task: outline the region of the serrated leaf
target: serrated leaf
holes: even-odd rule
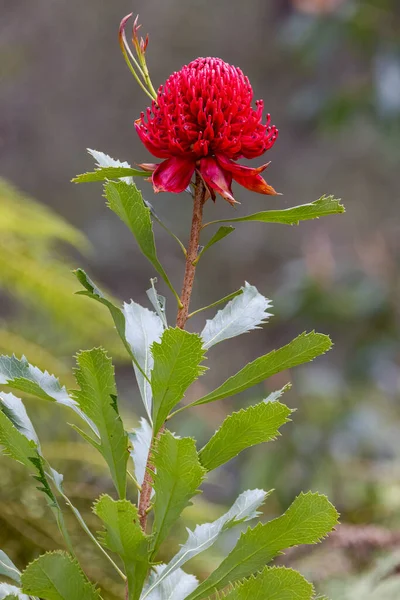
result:
[[[128,167],[123,167],[111,166],[96,169],[94,172],[88,172],[78,175],[70,181],[74,183],[96,182],[103,181],[110,179],[118,179],[126,177],[148,177],[148,172]]]
[[[200,462],[208,471],[212,470],[229,461],[245,449],[258,444],[276,439],[279,434],[279,428],[289,420],[288,418],[292,411],[284,405],[278,402],[264,402],[258,404],[234,413],[227,417],[220,427],[209,441],[199,452]]]
[[[77,363],[78,367],[75,371],[75,377],[81,389],[72,392],[81,409],[95,424],[99,430],[100,442],[100,450],[109,467],[114,484],[120,497],[124,498],[126,491],[126,468],[128,457],[128,440],[118,410],[116,397],[117,393],[114,376],[114,369],[111,360],[103,349],[97,348],[92,350],[80,352],[77,356]]]
[[[99,535],[102,542],[109,550],[118,554],[124,563],[129,585],[130,600],[137,600],[142,590],[149,566],[148,557],[148,538],[141,529],[139,519],[137,507],[127,500],[114,501],[109,495],[104,495],[94,504],[94,511],[104,524],[106,530]]]
[[[214,234],[209,241],[203,248],[198,255],[193,264],[197,264],[203,254],[211,247],[218,242],[226,237],[236,229],[231,226],[221,226]]]
[[[46,473],[45,468],[47,465],[41,454],[40,448],[36,441],[29,438],[25,427],[20,428],[0,409],[0,444],[3,448],[3,453],[18,461],[28,468],[31,472],[33,477],[40,485],[37,489],[45,494],[49,506],[54,514],[58,525],[63,534],[68,545],[69,543],[69,536],[66,529],[62,511],[52,490],[49,483],[49,478],[53,479],[52,474]],[[18,414],[21,415],[21,409]],[[14,400],[12,405],[15,406]]]
[[[269,494],[262,490],[254,489],[256,490],[248,490],[240,494],[230,510],[214,522],[197,525],[194,531],[188,530],[188,539],[186,543],[181,546],[180,550],[154,580],[143,596],[143,600],[149,597],[152,592],[165,581],[168,577],[192,558],[211,547],[223,532],[239,524],[254,518],[259,514],[257,510],[263,503]]]
[[[294,225],[304,220],[310,220],[334,214],[344,213],[345,209],[338,198],[337,200],[332,194],[328,196],[324,195],[321,198],[313,202],[282,210],[262,211],[254,214],[236,218],[228,219],[215,220],[211,223],[239,222],[254,221],[270,223],[276,223]]]
[[[182,569],[178,569],[163,580],[161,584],[157,587],[147,596],[148,600],[183,600],[198,586],[198,581],[196,577],[190,574],[185,573]],[[160,574],[165,568],[166,565],[161,564],[154,567],[154,569],[151,573],[147,584],[143,592],[144,595],[148,588],[152,586]]]
[[[130,185],[123,181],[116,182],[118,183],[111,182],[107,183],[104,188],[109,207],[110,207],[131,230],[142,252],[161,276],[176,298],[179,298],[158,258],[155,243],[150,213],[150,208],[145,204],[141,193],[137,188],[134,183]]]
[[[197,401],[192,405],[198,405],[222,399],[234,395],[251,387],[263,381],[274,374],[284,371],[295,366],[309,362],[328,351],[332,345],[330,338],[325,335],[313,332],[302,334],[285,346],[260,357],[254,361],[248,364],[241,370],[230,378],[222,385]]]
[[[90,155],[94,158],[98,167],[103,168],[111,167],[126,168],[131,168],[131,165],[126,161],[121,161],[117,159],[114,159],[108,155],[100,151],[98,151],[88,148],[87,150]],[[133,182],[132,177],[125,177],[124,181],[129,184]]]
[[[28,596],[22,593],[20,588],[10,584],[6,583],[0,583],[0,600],[29,600]]]
[[[29,595],[38,596],[44,600],[87,600],[100,600],[100,595],[86,578],[82,572],[77,561],[67,554],[63,552],[46,553],[29,564],[21,576],[23,592]]]
[[[0,410],[0,444],[3,448],[3,453],[7,455],[32,470],[36,471],[36,468],[31,460],[38,457],[38,453],[36,444],[33,440],[29,440],[26,436],[19,432],[7,416]]]
[[[190,499],[196,494],[206,472],[199,461],[194,438],[179,438],[166,430],[159,438],[154,452],[153,461],[156,471],[153,477],[155,493],[153,535],[152,545],[153,555],[167,536],[171,527],[177,520],[184,509],[191,504]]]
[[[18,568],[14,564],[4,551],[0,550],[0,575],[5,576],[11,579],[17,583],[20,583],[20,572]]]
[[[280,389],[270,393],[264,401],[266,403],[274,402],[280,398],[287,391],[291,389],[292,385],[291,383],[288,383]]]
[[[225,303],[242,294],[243,292],[243,288],[240,289],[212,303],[211,304],[196,310],[191,313],[190,313],[189,317],[191,317],[201,312],[220,305]]]
[[[236,585],[233,589],[222,596],[222,599],[233,600],[311,600],[313,596],[313,586],[299,573],[289,568],[281,567],[267,567],[260,573]]]
[[[10,420],[19,431],[30,441],[34,441],[37,447],[40,448],[39,440],[32,423],[28,416],[24,405],[21,399],[15,396],[11,393],[4,393],[0,392],[0,409]]]
[[[258,329],[261,324],[265,323],[266,319],[272,314],[266,311],[271,305],[272,302],[259,293],[255,286],[250,285],[246,282],[244,287],[241,288],[243,293],[237,296],[227,304],[224,308],[217,312],[214,318],[206,321],[206,324],[201,334],[206,349],[224,340],[238,336],[254,329]]]
[[[283,550],[292,546],[302,544],[313,544],[319,542],[331,531],[338,521],[338,513],[325,496],[310,492],[306,494],[300,494],[282,516],[264,524],[259,523],[254,529],[249,529],[241,535],[234,549],[222,563],[186,600],[200,600],[206,598],[216,591],[224,589],[228,584],[232,584],[258,571]]]
[[[147,413],[151,420],[152,411],[152,393],[151,386],[142,373],[144,373],[149,379],[154,362],[152,354],[150,349],[153,343],[160,340],[164,329],[163,323],[156,313],[145,308],[131,300],[130,304],[124,303],[123,312],[125,319],[125,337],[131,348],[133,354],[142,371],[140,371],[134,363],[135,372],[142,399]]]
[[[0,358],[0,385],[4,385],[35,396],[42,399],[55,402],[69,407],[83,419],[88,423],[91,428],[96,434],[98,433],[92,422],[83,414],[74,400],[69,395],[65,387],[60,385],[59,381],[54,375],[50,375],[47,371],[42,372],[40,369],[30,364],[23,355],[20,360],[14,356],[6,356],[2,355]]]
[[[132,353],[131,348],[125,337],[125,327],[126,327],[124,314],[121,309],[108,299],[107,299],[103,293],[82,269],[77,269],[73,272],[86,291],[77,292],[78,295],[84,295],[102,304],[108,308],[115,325],[117,332],[129,355],[135,363],[136,360]]]
[[[158,293],[155,287],[155,283],[157,282],[157,278],[153,278],[149,281],[151,281],[151,287],[146,292],[146,293],[156,312],[162,321],[165,328],[169,327],[168,326],[166,316],[166,298]]]
[[[140,486],[143,484],[147,461],[149,455],[153,434],[152,429],[146,419],[141,418],[139,428],[136,429],[128,434],[129,439],[132,445],[130,453],[133,460],[136,480]]]
[[[155,434],[159,431],[170,411],[182,400],[187,389],[206,369],[200,365],[204,358],[204,351],[201,338],[198,334],[190,333],[178,328],[169,328],[164,331],[160,343],[154,343],[152,347],[154,362],[154,367],[151,374],[151,384],[153,396],[153,429]]]

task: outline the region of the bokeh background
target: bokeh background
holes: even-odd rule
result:
[[[212,352],[213,369],[192,390],[193,397],[219,383],[251,359],[289,341],[303,330],[312,328],[332,335],[335,349],[311,365],[277,376],[237,400],[201,407],[175,422],[179,432],[207,440],[229,409],[258,400],[290,380],[294,385],[284,400],[298,411],[277,442],[248,451],[216,474],[186,517],[187,525],[217,516],[243,487],[276,488],[264,511],[268,519],[286,508],[298,491],[310,489],[326,492],[342,513],[343,528],[318,550],[289,553],[285,562],[296,565],[334,598],[365,598],[381,554],[389,561],[377,567],[386,578],[395,573],[399,560],[394,553],[400,541],[400,405],[399,290],[400,227],[399,222],[400,102],[400,3],[396,0],[197,0],[95,1],[0,0],[0,162],[0,352],[26,354],[30,361],[59,375],[65,385],[72,385],[73,353],[102,343],[114,355],[123,411],[128,426],[134,426],[142,411],[133,374],[104,309],[74,294],[79,287],[69,269],[81,266],[116,298],[147,303],[145,292],[153,273],[122,223],[105,206],[100,184],[74,186],[69,179],[94,166],[84,148],[91,147],[133,164],[151,159],[134,133],[133,121],[148,104],[121,58],[117,37],[119,21],[129,11],[139,12],[144,32],[150,31],[148,62],[155,86],[196,56],[215,55],[242,68],[280,131],[279,140],[269,154],[268,181],[284,195],[272,199],[237,190],[241,204],[235,213],[222,199],[205,207],[208,220],[308,202],[326,193],[343,198],[347,213],[291,228],[281,225],[239,224],[235,233],[205,255],[199,266],[192,308],[211,303],[249,281],[274,302],[274,318],[262,330],[215,347]],[[58,547],[59,539],[45,505],[23,469],[0,458],[0,545],[21,567],[41,551]],[[28,398],[26,402],[52,464],[66,475],[66,487],[95,530],[98,524],[90,511],[90,501],[111,487],[101,460],[68,428],[69,413]],[[191,208],[187,197],[164,194],[155,197],[149,183],[139,182],[144,194],[174,233],[187,240]],[[76,528],[80,552],[109,599],[120,597],[118,583]],[[159,254],[176,287],[180,288],[184,264],[178,247],[161,228],[156,231]],[[203,575],[218,557],[219,548],[193,565]],[[189,325],[200,328],[208,312]],[[182,531],[176,530],[173,544],[182,542]],[[175,309],[170,299],[168,313],[172,322]]]

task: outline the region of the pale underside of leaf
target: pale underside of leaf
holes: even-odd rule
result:
[[[130,453],[133,461],[136,480],[139,484],[141,486],[143,482],[146,469],[147,460],[150,450],[153,434],[151,426],[146,419],[141,418],[139,427],[128,434],[132,446]]]
[[[20,583],[20,572],[18,568],[14,564],[4,551],[0,550],[0,575],[5,576],[11,579],[17,583]]]
[[[90,155],[94,158],[98,167],[103,168],[112,167],[127,168],[131,168],[131,165],[126,161],[121,161],[117,159],[114,159],[108,155],[100,151],[93,150],[88,148],[87,150]],[[131,176],[125,178],[122,180],[129,184],[133,183],[133,180]]]
[[[14,356],[6,356],[2,355],[0,358],[0,384],[5,385],[26,393],[67,406],[80,416],[91,428],[96,435],[98,435],[97,429],[91,421],[82,412],[75,401],[69,395],[65,387],[60,385],[59,381],[54,375],[50,375],[47,371],[42,372],[40,369],[30,364],[23,355],[20,360]]]
[[[169,327],[168,326],[166,316],[166,298],[158,293],[155,287],[155,283],[157,282],[157,278],[153,278],[149,281],[151,281],[151,287],[146,292],[146,293],[156,312],[162,321],[165,328]]]
[[[159,341],[164,330],[163,322],[155,312],[151,311],[132,301],[128,304],[124,302],[123,311],[125,319],[125,337],[131,348],[132,352],[145,375],[149,378],[154,364],[151,347],[154,342]],[[149,419],[151,420],[152,402],[152,395],[151,386],[142,373],[134,363],[134,367],[140,393]]]
[[[244,287],[241,288],[243,293],[237,296],[233,299],[222,309],[218,311],[214,318],[206,321],[206,324],[201,334],[206,349],[224,340],[235,337],[260,327],[272,313],[266,312],[271,305],[271,301],[262,296],[255,287],[246,282]]]
[[[148,600],[184,600],[188,594],[195,590],[198,584],[198,580],[195,576],[185,573],[182,569],[178,569],[163,580],[159,586],[154,589],[147,597]],[[165,568],[166,565],[162,564],[154,567],[154,570],[151,574],[148,583],[144,589],[142,594],[146,594],[147,589],[152,586],[156,579]]]
[[[0,408],[11,421],[18,430],[29,440],[35,442],[36,446],[40,449],[39,439],[31,421],[27,414],[25,407],[21,399],[10,393],[4,393],[0,392]]]
[[[29,600],[28,596],[22,593],[21,589],[13,585],[6,583],[0,583],[0,600]]]
[[[223,532],[233,527],[238,524],[255,518],[258,514],[257,510],[264,502],[268,495],[268,493],[262,490],[254,489],[256,490],[248,490],[240,494],[230,510],[214,522],[197,525],[194,531],[188,530],[188,539],[186,543],[182,545],[179,551],[168,564],[165,569],[161,571],[143,596],[143,600],[149,596],[151,592],[159,586],[165,579],[191,559],[212,546]]]

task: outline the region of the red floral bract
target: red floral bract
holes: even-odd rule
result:
[[[262,100],[255,101],[256,109],[252,107],[253,91],[249,81],[239,68],[234,67],[217,58],[198,58],[169,77],[165,84],[159,87],[157,98],[135,123],[139,137],[149,151],[158,158],[167,159],[158,165],[147,165],[148,169],[153,171],[152,180],[155,191],[182,192],[187,188],[196,169],[200,174],[214,199],[217,192],[232,204],[236,203],[231,188],[232,179],[250,190],[274,196],[277,192],[265,182],[260,174],[269,164],[253,169],[235,163],[241,157],[250,159],[260,156],[273,146],[278,136],[278,130],[270,124],[270,115],[263,121],[264,104]]]

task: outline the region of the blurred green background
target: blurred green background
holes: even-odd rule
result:
[[[278,441],[241,455],[206,485],[204,496],[187,513],[187,524],[215,517],[245,486],[276,488],[264,511],[268,519],[286,508],[299,490],[314,489],[327,493],[342,514],[343,528],[318,550],[288,554],[286,562],[297,566],[335,599],[365,598],[381,576],[390,579],[400,560],[391,554],[400,541],[400,426],[399,267],[400,55],[400,3],[396,0],[195,0],[100,1],[1,1],[0,76],[0,148],[2,180],[0,186],[0,352],[26,354],[30,361],[57,374],[66,385],[71,385],[72,355],[80,348],[103,344],[115,358],[124,419],[131,428],[143,412],[133,375],[104,308],[73,294],[78,288],[70,269],[81,266],[116,298],[147,303],[145,291],[153,274],[124,225],[105,207],[100,184],[73,186],[70,178],[94,166],[84,149],[89,146],[132,163],[151,160],[134,132],[133,121],[148,104],[121,58],[117,36],[119,21],[129,11],[139,12],[144,32],[149,31],[148,63],[156,87],[184,64],[200,55],[215,55],[243,69],[281,133],[269,155],[268,181],[284,196],[264,197],[237,190],[241,205],[233,216],[311,201],[328,192],[344,199],[346,214],[287,228],[277,225],[239,224],[235,233],[205,255],[199,267],[192,305],[194,309],[218,299],[249,281],[273,301],[275,316],[264,329],[214,348],[209,363],[215,367],[190,391],[189,399],[218,384],[252,358],[283,344],[310,327],[333,336],[334,350],[311,365],[272,379],[237,400],[195,409],[174,423],[179,432],[206,441],[228,411],[264,397],[290,380],[294,384],[283,400],[298,410]],[[22,468],[0,458],[0,545],[20,567],[43,550],[55,548],[60,542],[43,500]],[[44,449],[53,466],[65,474],[66,487],[95,530],[99,526],[89,509],[92,499],[111,487],[101,460],[83,445],[66,423],[72,418],[67,411],[27,399],[30,415],[42,435]],[[192,208],[186,196],[154,195],[150,184],[140,181],[139,185],[166,224],[186,241]],[[78,544],[90,575],[99,581],[110,600],[121,595],[118,583],[76,528]],[[176,287],[180,288],[184,265],[180,251],[163,230],[156,229],[159,254]],[[233,209],[221,199],[206,206],[207,220],[226,217]],[[194,565],[200,575],[218,558],[218,549]],[[189,327],[199,330],[208,314],[194,318]],[[382,553],[390,558],[374,572],[376,559]],[[174,532],[177,545],[182,541],[183,528]],[[386,590],[375,598],[398,598]],[[169,319],[174,320],[173,300],[169,300]]]

